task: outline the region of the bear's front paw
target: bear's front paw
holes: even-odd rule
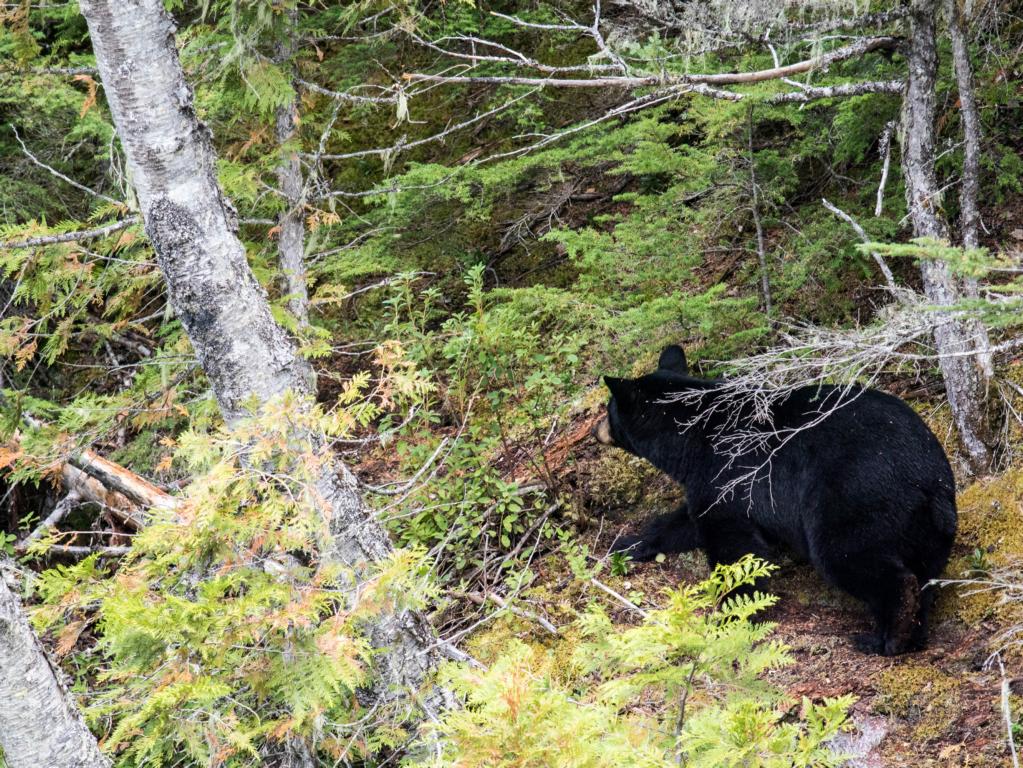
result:
[[[647,545],[641,537],[637,536],[631,536],[629,537],[621,537],[616,541],[611,550],[612,553],[621,553],[626,554],[635,562],[644,562],[652,560],[657,556],[658,550]]]

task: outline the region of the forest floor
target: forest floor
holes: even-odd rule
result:
[[[777,623],[776,637],[790,646],[793,664],[769,674],[769,678],[792,695],[795,708],[803,696],[813,700],[850,694],[858,698],[851,711],[857,730],[842,741],[841,749],[856,756],[849,768],[881,768],[889,766],[955,766],[985,768],[1010,764],[1000,703],[1001,678],[997,666],[986,670],[983,665],[990,653],[990,640],[1000,627],[988,621],[970,628],[943,605],[932,625],[930,644],[925,651],[894,657],[867,655],[855,649],[850,636],[870,630],[868,614],[859,603],[824,584],[808,565],[785,563],[771,581],[769,589],[780,598],[778,604],[761,618]],[[638,564],[628,578],[632,586],[651,596],[680,582],[697,580],[707,573],[702,555],[675,557],[670,562]],[[632,621],[624,611],[615,620]]]
[[[964,768],[989,768],[1011,765],[1001,701],[1002,677],[996,662],[987,664],[999,636],[1021,623],[1019,605],[1001,602],[998,593],[971,594],[976,589],[962,584],[942,586],[932,620],[930,639],[925,651],[893,657],[866,655],[855,648],[850,637],[872,628],[864,605],[824,583],[809,565],[783,561],[767,587],[780,601],[761,618],[778,624],[775,635],[789,646],[794,663],[769,674],[770,679],[792,695],[794,709],[803,696],[812,700],[849,694],[858,698],[851,711],[857,729],[842,740],[841,750],[857,756],[848,763],[849,768],[886,768],[890,766],[960,766]],[[1023,556],[1022,473],[1014,470],[966,488],[959,496],[960,526],[956,546],[945,575],[956,580],[977,561],[992,568]],[[617,588],[652,596],[683,581],[696,582],[707,575],[707,564],[701,552],[673,556],[662,562],[636,563],[626,577],[608,582]],[[614,511],[605,518],[600,537],[605,551],[611,536],[637,529],[645,515]],[[1023,684],[1023,678],[1009,680],[1014,719],[1018,718]],[[1019,672],[1020,654],[1010,650],[1004,657],[1007,677]],[[623,609],[614,613],[616,622],[632,623],[635,617]]]
[[[850,637],[872,629],[864,605],[824,583],[809,565],[782,560],[768,587],[780,600],[761,619],[777,623],[775,636],[790,647],[793,664],[770,673],[770,680],[791,694],[792,713],[797,712],[803,696],[813,700],[850,694],[857,697],[851,711],[855,728],[837,747],[852,756],[848,768],[951,766],[963,768],[1000,768],[1011,764],[1001,700],[1002,677],[997,662],[989,663],[1003,636],[1014,627],[1023,627],[1023,602],[1002,601],[1002,593],[956,584],[942,586],[932,617],[929,643],[925,650],[896,657],[868,656],[855,648]],[[617,450],[601,448],[588,436],[599,409],[587,407],[548,444],[543,464],[552,468],[562,494],[572,498],[580,542],[588,546],[593,559],[603,559],[616,536],[637,531],[649,515],[673,509],[685,495],[674,483],[645,464]],[[958,500],[960,530],[945,576],[949,579],[988,578],[989,572],[1023,562],[1023,468],[1015,468],[960,489]],[[662,591],[706,578],[709,569],[701,552],[670,556],[663,561],[632,564],[625,576],[600,575],[606,583],[623,594],[644,596],[645,607],[655,606]],[[562,555],[549,554],[534,562],[538,580],[522,596],[530,609],[564,626],[591,596],[566,588],[570,580]],[[558,643],[536,625],[505,614],[467,642],[472,653],[500,645],[500,636],[513,636],[560,654]],[[523,444],[512,444],[512,453],[496,460],[507,479],[535,483],[529,468],[539,464]],[[1023,711],[1023,653],[1011,648],[1003,654],[1015,721]],[[606,605],[615,624],[634,624],[635,614],[611,601]],[[365,467],[379,482],[395,468],[384,458]],[[461,621],[480,620],[479,612]]]
[[[963,768],[991,768],[1011,765],[1001,701],[1002,676],[996,661],[988,663],[1006,633],[1023,625],[1023,609],[1018,602],[1005,601],[997,590],[978,593],[975,587],[959,584],[942,585],[932,618],[930,640],[925,651],[893,657],[866,655],[855,648],[850,637],[872,628],[864,605],[824,583],[809,565],[783,561],[768,587],[780,600],[762,619],[777,623],[776,636],[790,647],[794,663],[770,674],[772,680],[791,694],[794,711],[804,696],[814,700],[852,693],[857,699],[851,711],[856,728],[839,746],[844,752],[858,756],[848,763],[849,768],[886,768],[890,766],[959,766]],[[638,529],[649,514],[671,510],[683,496],[678,486],[619,451],[600,448],[588,436],[592,416],[565,429],[551,452],[565,473],[563,480],[588,507],[589,527],[579,535],[597,558],[607,552],[614,537]],[[1023,562],[1023,469],[1013,469],[962,488],[958,497],[959,533],[946,573],[947,579],[989,578],[989,572]],[[625,577],[607,577],[609,585],[625,593],[642,593],[654,604],[662,590],[704,578],[708,572],[703,554],[695,551],[656,562],[633,564]],[[1023,685],[1020,651],[1011,648],[1003,654],[1015,720],[1021,712]],[[610,606],[615,622],[634,623],[635,616],[620,606]],[[607,474],[634,473],[632,477],[608,479]]]

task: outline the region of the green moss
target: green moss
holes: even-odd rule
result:
[[[661,474],[646,461],[616,450],[601,451],[592,466],[589,493],[602,507],[631,507],[649,499],[654,482]]]
[[[504,614],[492,622],[488,628],[473,634],[466,646],[469,653],[486,666],[490,666],[505,653],[513,641],[521,642],[532,649],[537,673],[544,671],[559,683],[570,684],[579,676],[580,671],[573,658],[581,639],[577,627],[567,622],[554,621],[559,627],[559,636],[555,637],[543,630],[536,624],[512,614]]]
[[[877,712],[908,720],[912,725],[912,732],[915,739],[928,741],[941,735],[955,724],[960,709],[961,699],[961,681],[940,671],[930,664],[908,664],[891,668],[878,675],[875,684],[878,694],[874,707]]]
[[[958,496],[959,526],[956,546],[946,571],[946,576],[953,579],[970,578],[983,575],[975,573],[978,559],[991,568],[1003,566],[1023,556],[1023,526],[1019,524],[1023,501],[1023,468],[1012,468],[1001,476],[975,482]],[[953,614],[971,626],[996,614],[1000,620],[1013,621],[1023,619],[1023,610],[1018,605],[1001,602],[999,593],[994,591],[976,592],[966,585],[943,589],[939,604],[939,614]]]

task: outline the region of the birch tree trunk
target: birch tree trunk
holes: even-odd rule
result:
[[[312,373],[283,330],[273,321],[266,297],[249,268],[243,246],[237,237],[235,211],[219,189],[215,173],[215,155],[207,128],[198,120],[175,46],[175,26],[160,0],[82,0],[80,7],[86,19],[109,106],[129,166],[146,229],[167,284],[173,308],[183,324],[228,424],[249,415],[249,403],[259,406],[288,390],[312,396]],[[358,569],[389,555],[392,545],[360,495],[354,475],[335,457],[316,484],[328,512],[333,545],[326,555]],[[389,701],[418,689],[436,658],[434,634],[420,614],[405,611],[382,618],[370,630],[371,641],[381,652],[377,658],[377,694]],[[331,450],[323,435],[305,435],[326,456]]]
[[[52,667],[21,609],[20,602],[0,575],[0,745],[6,765],[13,768],[109,768],[110,763],[99,751],[96,740],[85,725],[69,694]]]
[[[302,171],[296,149],[287,144],[295,138],[298,121],[298,107],[299,97],[296,89],[294,97],[285,105],[278,108],[275,113],[275,136],[281,155],[276,171],[280,191],[287,206],[278,219],[278,244],[279,262],[284,278],[284,289],[288,298],[287,305],[289,310],[303,327],[308,325],[308,295],[304,257],[304,227],[302,211],[304,184]],[[286,29],[284,39],[277,44],[275,59],[278,64],[292,67],[297,32],[298,10],[293,6],[286,12]]]
[[[940,210],[941,198],[934,167],[936,83],[938,61],[935,28],[937,0],[914,0],[910,17],[911,34],[909,43],[907,92],[903,104],[903,129],[902,156],[908,209],[916,237],[927,237],[949,241],[949,230]],[[985,381],[977,364],[975,338],[969,321],[945,315],[934,330],[934,340],[950,406],[966,456],[973,471],[984,472],[990,467],[991,451],[985,441],[987,430],[984,406],[986,395]],[[921,265],[925,295],[938,306],[954,306],[964,297],[947,262],[926,260]]]

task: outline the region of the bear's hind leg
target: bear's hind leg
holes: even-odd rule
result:
[[[925,648],[928,640],[928,628],[929,614],[937,596],[937,587],[933,585],[924,585],[920,592],[919,607],[910,639],[910,650],[918,651]]]
[[[856,646],[862,651],[890,656],[913,650],[922,604],[920,585],[915,575],[898,563],[859,561],[855,569],[829,569],[827,574],[836,585],[867,603],[876,624],[876,633],[872,635],[861,635],[853,638]]]

